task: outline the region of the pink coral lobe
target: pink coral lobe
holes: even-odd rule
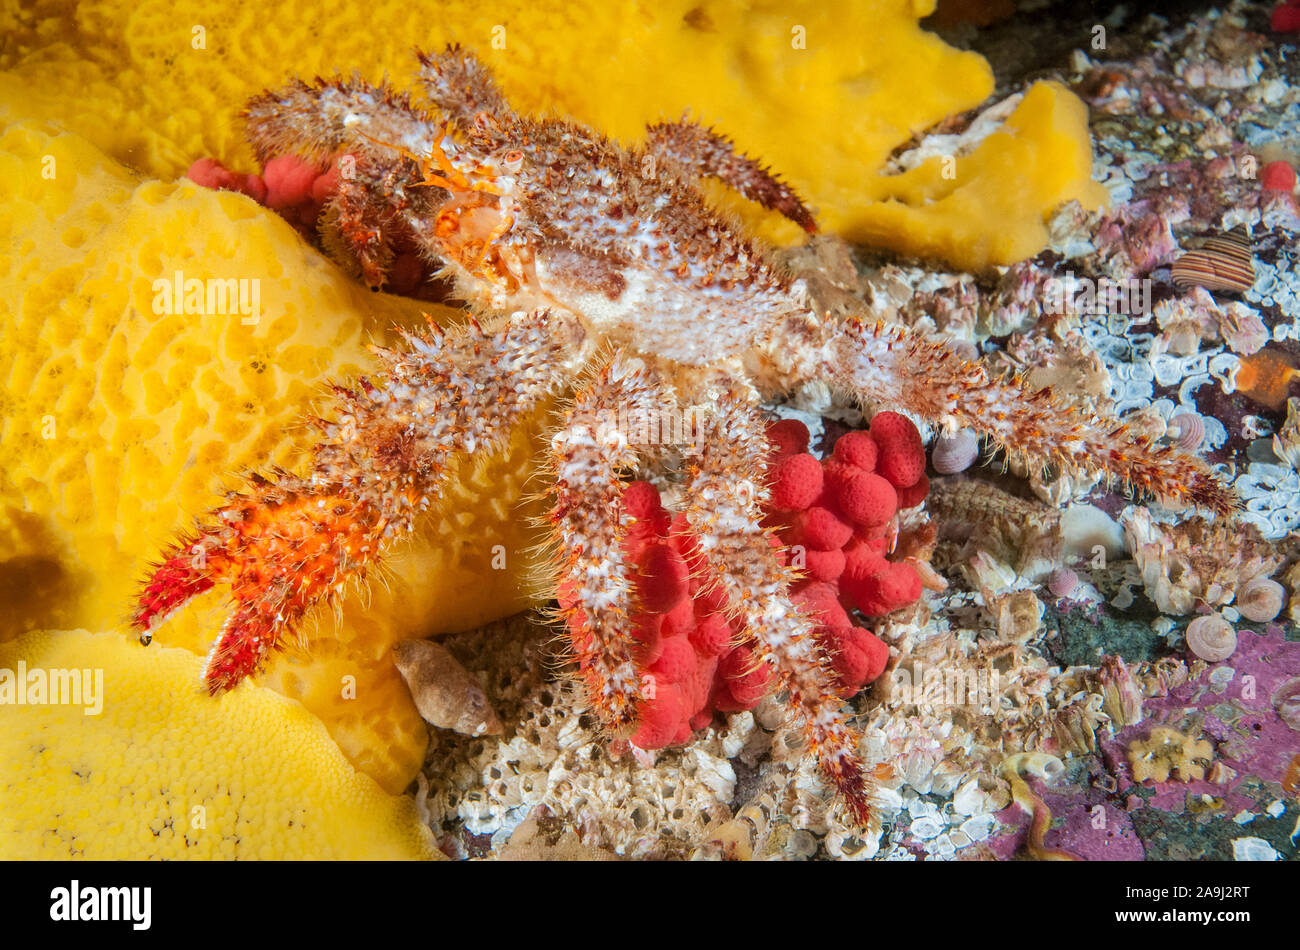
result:
[[[888,561],[885,529],[905,502],[920,503],[928,489],[919,434],[907,418],[885,413],[873,432],[850,432],[837,441],[830,458],[820,461],[806,452],[810,436],[803,424],[787,419],[768,426],[772,446],[772,499],[767,512],[774,524],[793,523],[781,533],[787,542],[803,546],[787,560],[805,576],[790,588],[791,600],[816,623],[815,636],[830,661],[841,696],[851,696],[883,673],[890,648],[870,630],[854,624],[846,608],[855,608],[870,616],[881,616],[918,599],[922,590],[920,576],[909,563]],[[699,580],[700,546],[684,515],[670,516],[653,484],[640,480],[626,485],[621,500],[627,526],[623,543],[640,599],[633,623],[637,662],[648,682],[632,744],[647,750],[683,743],[717,714],[752,709],[770,688],[771,667],[757,661],[750,645],[738,642],[725,595]],[[910,485],[901,489],[871,468],[883,466]],[[576,642],[584,634],[575,616],[570,631]]]

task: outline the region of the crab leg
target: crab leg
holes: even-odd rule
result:
[[[702,177],[715,177],[744,196],[770,209],[777,211],[810,233],[817,233],[817,226],[811,214],[791,187],[763,165],[737,151],[733,142],[712,129],[684,118],[676,122],[661,123],[649,126],[644,148],[648,154],[667,159],[691,175]]]
[[[611,730],[622,736],[633,729],[643,684],[632,657],[633,569],[624,559],[620,500],[624,485],[618,471],[635,463],[639,453],[619,424],[619,417],[646,416],[661,408],[669,396],[641,363],[618,354],[577,395],[551,445],[556,501],[552,512],[553,542],[559,554],[558,586],[561,618],[566,621],[592,707]]]
[[[466,129],[472,126],[480,115],[501,119],[515,115],[486,68],[473,54],[467,53],[457,44],[452,44],[439,54],[416,53],[422,66],[419,76],[432,102],[450,118]]]
[[[342,591],[349,579],[361,579],[385,546],[414,529],[417,515],[437,498],[452,453],[488,450],[552,388],[567,379],[581,361],[584,332],[575,319],[539,311],[515,314],[495,333],[485,333],[475,324],[447,334],[435,327],[430,335],[405,334],[408,347],[399,353],[376,348],[383,369],[377,386],[361,380],[356,391],[335,387],[339,405],[332,420],[316,420],[326,439],[317,448],[308,478],[281,472],[274,481],[251,474],[248,492],[232,494],[191,537],[170,551],[143,590],[133,621],[147,643],[151,632],[172,611],[216,583],[229,583],[234,609],[208,660],[204,676],[211,693],[228,689],[259,668],[267,655],[316,603]]]
[[[870,402],[897,406],[937,423],[968,428],[990,437],[1009,452],[1041,465],[1100,476],[1152,495],[1228,515],[1237,508],[1236,499],[1203,462],[1170,446],[1156,446],[1148,439],[1130,436],[1125,426],[1114,420],[1091,419],[1047,390],[1032,391],[1021,378],[994,378],[982,364],[966,360],[941,343],[927,340],[903,327],[856,321],[831,327],[822,362],[794,370],[803,380],[825,372],[845,389]]]
[[[429,170],[437,155],[445,156],[439,144],[444,130],[402,96],[385,86],[372,86],[361,81],[317,81],[311,85],[299,81],[275,92],[267,92],[251,100],[245,111],[248,136],[263,164],[280,155],[294,155],[319,165],[336,161],[339,172],[337,186],[319,223],[323,245],[343,267],[358,271],[371,289],[382,287],[392,266],[395,246],[406,234],[417,234],[419,222],[432,218],[445,196],[441,190],[422,186],[451,184]]]
[[[354,271],[359,268],[362,279],[371,288],[382,287],[392,266],[394,255],[393,245],[394,213],[361,176],[340,179],[337,191],[330,197],[320,223],[322,245],[341,266]]]
[[[409,154],[427,154],[443,131],[437,122],[412,105],[408,97],[383,84],[375,86],[360,80],[317,80],[313,85],[297,80],[277,91],[268,91],[252,99],[244,110],[248,137],[262,164],[279,155],[292,154],[310,161],[323,162],[344,151],[382,155],[387,149],[379,143],[402,143]]]
[[[753,642],[756,654],[773,668],[778,690],[788,691],[791,705],[802,714],[807,741],[824,774],[841,794],[855,823],[867,828],[871,819],[868,784],[857,751],[857,736],[844,720],[830,662],[814,635],[814,623],[797,609],[786,593],[798,574],[780,562],[769,531],[760,525],[767,493],[764,481],[768,446],[763,423],[757,411],[758,396],[752,389],[735,386],[716,404],[707,434],[687,460],[689,477],[685,513],[702,549],[704,575],[723,590]]]

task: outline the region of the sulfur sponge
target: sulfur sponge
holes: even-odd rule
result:
[[[91,633],[80,631],[32,632],[0,645],[0,670],[26,672],[25,682],[36,684],[33,672],[53,684],[52,671],[91,672],[91,688],[74,703],[34,704],[0,704],[0,859],[406,859],[436,857],[432,839],[409,797],[390,795],[348,763],[319,721],[299,704],[251,683],[213,700],[199,686],[201,659],[182,649],[159,649],[143,664],[136,647],[118,632]],[[92,692],[101,711],[86,715]],[[102,671],[102,692],[92,684]]]
[[[851,239],[973,268],[1009,263],[1039,251],[1046,241],[1045,215],[1070,198],[1096,207],[1104,194],[1090,179],[1091,155],[1084,105],[1064,88],[1047,82],[1034,85],[1000,131],[951,163],[939,155],[900,175],[883,173],[890,155],[921,130],[980,105],[994,90],[992,70],[978,54],[952,49],[917,23],[935,8],[935,0],[857,0],[829,5],[812,0],[675,0],[629,7],[595,0],[411,3],[269,5],[248,0],[213,5],[189,0],[49,0],[1,19],[0,94],[20,95],[25,109],[66,124],[112,155],[158,178],[178,179],[196,159],[210,156],[242,174],[257,171],[234,116],[250,96],[290,78],[357,72],[374,80],[386,75],[401,89],[414,88],[414,43],[428,49],[453,40],[472,48],[495,73],[512,102],[524,110],[557,110],[630,143],[642,137],[646,123],[678,118],[686,111],[730,135],[742,149],[775,168],[811,203],[822,225]],[[777,241],[801,237],[798,227],[730,198]]]
[[[1002,127],[987,137],[970,153],[945,163],[945,156],[933,156],[914,168],[894,176],[877,176],[870,187],[877,200],[844,230],[847,238],[923,257],[942,259],[967,270],[979,270],[991,264],[1008,264],[1037,254],[1048,242],[1047,220],[1052,209],[1073,199],[1092,211],[1106,204],[1105,187],[1091,180],[1092,155],[1085,104],[1057,82],[1039,82],[1032,85]]]
[[[150,560],[218,499],[232,472],[275,464],[292,467],[304,457],[302,414],[322,401],[326,380],[353,377],[371,364],[366,341],[386,339],[393,324],[417,324],[423,305],[365,291],[304,243],[293,228],[243,195],[139,179],[82,138],[40,121],[12,121],[0,128],[0,397],[0,639],[37,628],[107,628],[123,622]],[[422,762],[428,734],[391,659],[396,640],[473,627],[532,604],[525,582],[534,508],[518,506],[537,446],[542,413],[517,430],[505,451],[466,463],[415,543],[396,551],[379,582],[346,598],[339,616],[321,610],[304,631],[310,652],[280,655],[258,681],[301,701],[320,717],[352,761],[393,793],[405,789]],[[228,300],[223,313],[156,312],[157,280],[170,285],[178,272],[187,280],[258,281],[255,324]],[[226,616],[220,589],[159,628],[157,642],[205,653]],[[153,650],[132,645],[148,663]],[[440,309],[443,321],[461,315]]]

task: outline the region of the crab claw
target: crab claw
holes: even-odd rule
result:
[[[210,524],[193,544],[181,544],[159,565],[141,595],[133,621],[144,643],[150,642],[153,630],[184,603],[220,582],[229,583],[233,610],[209,655],[203,674],[209,692],[215,694],[229,689],[260,669],[272,649],[280,645],[315,604],[342,589],[349,578],[361,575],[377,549],[387,523],[368,503],[333,492],[320,491],[291,476],[274,483],[260,478],[250,479],[254,490],[250,496],[234,495],[228,505],[214,512]]]
[[[212,588],[216,581],[206,559],[206,545],[200,540],[192,545],[181,543],[172,555],[157,566],[149,582],[139,596],[137,609],[132,618],[132,624],[139,629],[141,642],[145,644],[151,642],[153,630],[192,598]]]
[[[233,688],[246,677],[257,672],[271,648],[276,645],[282,635],[283,622],[277,615],[269,615],[254,605],[245,605],[236,610],[230,617],[208,655],[203,672],[203,678],[210,694],[214,695]]]

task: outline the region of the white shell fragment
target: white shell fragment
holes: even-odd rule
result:
[[[1274,861],[1282,859],[1282,855],[1278,852],[1264,839],[1256,837],[1244,837],[1233,840],[1233,847],[1234,861]]]

